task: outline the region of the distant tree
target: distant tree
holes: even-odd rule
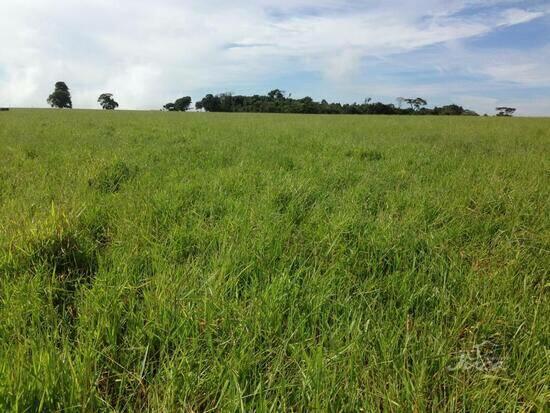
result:
[[[176,100],[174,103],[174,107],[175,111],[186,111],[188,110],[192,100],[190,96],[186,96]]]
[[[398,112],[393,104],[385,104],[380,102],[376,102],[369,105],[368,105],[366,113],[371,114],[377,115],[378,114],[386,114],[386,115],[399,113]]]
[[[188,96],[177,99],[174,103],[168,103],[163,106],[163,110],[170,111],[186,111],[188,110],[192,100],[191,97]]]
[[[270,91],[267,96],[271,99],[274,100],[281,100],[285,98],[285,92],[280,90],[281,89],[275,89],[271,91]]]
[[[498,111],[497,116],[511,117],[516,112],[516,108],[508,107],[497,107],[496,109],[497,113]]]
[[[418,96],[414,101],[414,105],[416,110],[419,110],[419,108],[427,105],[427,101],[422,98],[418,98]]]
[[[104,110],[113,110],[120,106],[119,105],[113,98],[113,94],[109,93],[104,93],[99,96],[98,101],[98,102]]]
[[[422,98],[417,97],[417,98],[412,99],[414,98],[405,99],[404,101],[412,107],[410,108],[416,111],[419,111],[421,107],[425,106],[427,105],[427,101]]]
[[[72,108],[72,104],[71,95],[69,89],[65,83],[61,81],[55,83],[54,89],[53,93],[48,96],[47,102],[51,107],[58,108]]]
[[[436,115],[459,116],[461,115],[466,116],[480,116],[476,112],[468,109],[465,109],[461,106],[454,104],[450,104],[452,105],[448,105],[440,107],[435,107],[431,110],[431,114]]]
[[[220,93],[220,94],[216,96],[219,102],[219,111],[226,112],[234,112],[234,103],[233,94],[230,92],[226,92],[224,93]]]
[[[397,97],[399,98],[396,98],[397,104],[397,106],[400,110],[403,104],[406,100],[406,99],[402,97]]]
[[[220,98],[211,94],[207,94],[202,100],[200,103],[200,108],[196,105],[197,108],[206,110],[208,112],[216,112],[220,111],[221,105]]]
[[[434,115],[439,115],[456,116],[464,114],[465,111],[464,108],[455,104],[450,104],[452,105],[448,105],[441,107],[435,107],[432,111]]]

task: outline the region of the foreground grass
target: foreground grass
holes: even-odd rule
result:
[[[549,397],[548,318],[550,131],[550,119],[304,116],[98,112],[43,110],[0,113],[0,411],[176,411],[327,410],[334,411],[544,411]]]

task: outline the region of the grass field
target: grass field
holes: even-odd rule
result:
[[[550,397],[549,381],[550,119],[430,117],[376,117],[27,110],[0,113],[0,411],[361,411],[545,411]]]

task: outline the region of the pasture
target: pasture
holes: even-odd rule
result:
[[[549,406],[549,359],[550,119],[407,116],[340,116],[29,110],[13,110],[0,114],[0,411],[463,411],[542,411]]]

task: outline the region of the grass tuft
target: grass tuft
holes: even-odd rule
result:
[[[370,150],[364,150],[359,153],[359,157],[361,160],[370,161],[378,161],[383,159],[383,156],[381,152]]]
[[[133,177],[136,171],[132,168],[122,161],[117,161],[111,165],[104,168],[96,177],[89,180],[89,186],[103,193],[114,193],[119,191],[124,183]]]

